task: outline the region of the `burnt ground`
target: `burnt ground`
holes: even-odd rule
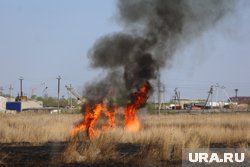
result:
[[[61,161],[61,156],[68,143],[66,142],[51,142],[43,145],[32,145],[28,143],[22,143],[0,144],[0,166],[7,167],[11,166],[20,167],[45,167],[49,166],[54,167],[60,166],[65,167],[76,167],[81,166],[85,167],[110,166],[135,166],[134,164],[128,163],[130,164],[124,163],[111,161],[98,163],[93,164],[79,163],[66,164]],[[173,161],[171,162],[160,162],[156,164],[149,164],[146,166],[159,166],[164,167],[162,166],[181,167],[181,161]],[[131,146],[128,144],[124,145],[118,145],[118,149],[121,150],[120,154],[126,154],[126,152],[132,152],[137,150],[139,146]]]
[[[81,167],[113,167],[120,166],[124,167],[131,166],[129,167],[137,166],[144,167],[142,166],[152,167],[156,166],[157,167],[182,167],[182,161],[161,161],[144,163],[140,165],[136,165],[132,162],[126,162],[118,161],[116,162],[112,160],[107,161],[103,162],[97,162],[89,164],[83,163],[73,163],[69,164],[67,163],[63,163],[62,159],[62,155],[64,151],[68,144],[68,142],[51,142],[41,145],[36,145],[28,143],[18,143],[4,144],[0,144],[0,167],[43,167]],[[129,143],[118,143],[116,147],[117,151],[119,152],[120,156],[135,156],[140,149],[141,145]],[[226,148],[226,144],[215,143],[210,146],[212,148]],[[226,167],[229,164],[224,164],[220,166]],[[249,167],[249,162],[244,165]]]
[[[63,142],[65,143],[47,143],[43,145],[41,145],[35,146],[28,143],[24,143],[6,144],[1,144],[0,151],[2,155],[5,155],[5,157],[2,161],[1,165],[4,166],[55,166],[60,165],[60,163],[59,158],[67,144],[67,143]]]

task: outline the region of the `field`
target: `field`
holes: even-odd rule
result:
[[[46,165],[55,166],[59,164],[64,166],[91,165],[118,166],[116,165],[141,166],[180,166],[182,158],[182,149],[187,148],[235,147],[248,148],[250,143],[250,113],[226,113],[184,114],[150,115],[140,113],[139,117],[142,124],[142,129],[138,132],[133,133],[124,131],[122,127],[124,121],[121,114],[116,121],[117,128],[109,130],[102,131],[91,141],[87,138],[85,132],[83,132],[74,137],[70,137],[69,133],[75,123],[82,119],[82,114],[48,114],[23,113],[19,114],[4,114],[0,115],[0,140],[1,144],[0,151],[0,165],[5,165],[14,164],[17,166],[32,166],[38,162],[42,166]],[[98,126],[107,120],[100,118]]]

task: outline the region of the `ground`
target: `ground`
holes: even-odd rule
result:
[[[0,115],[0,166],[83,166],[145,166],[181,166],[182,152],[183,148],[204,148],[225,147],[233,148],[237,147],[244,148],[248,148],[250,143],[250,113],[208,113],[174,114],[148,115],[140,111],[139,116],[142,126],[138,132],[132,133],[124,131],[122,114],[118,115],[116,120],[117,128],[103,131],[100,127],[108,121],[104,118],[100,118],[95,128],[100,129],[94,139],[90,141],[87,137],[84,131],[74,137],[70,137],[70,131],[76,123],[83,119],[81,114],[40,114],[36,113],[8,114],[4,114]]]

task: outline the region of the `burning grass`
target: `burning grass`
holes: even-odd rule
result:
[[[110,128],[110,130],[103,130],[99,136],[90,141],[88,137],[84,131],[75,136],[70,139],[69,134],[72,127],[72,123],[82,119],[82,114],[23,114],[7,115],[9,114],[0,115],[0,143],[11,143],[30,142],[36,144],[42,144],[48,142],[57,142],[68,141],[69,143],[63,154],[63,161],[69,163],[77,162],[90,164],[103,163],[114,163],[129,164],[131,163],[143,166],[144,163],[165,162],[181,159],[181,153],[183,148],[188,147],[194,148],[207,147],[249,147],[250,141],[250,113],[218,113],[198,114],[194,115],[186,114],[164,115],[151,115],[143,114],[142,110],[138,116],[141,123],[141,129],[137,132],[129,132],[124,129],[124,125],[123,110],[119,110],[117,114],[116,123],[116,128]],[[107,124],[108,118],[101,115],[95,126],[102,128],[102,124]]]
[[[83,120],[76,125],[71,131],[70,133],[72,137],[76,136],[79,132],[85,131],[89,139],[93,141],[94,137],[99,136],[100,132],[100,129],[95,129],[95,125],[97,121],[103,112],[106,117],[108,117],[109,121],[108,122],[109,126],[105,125],[102,126],[102,130],[106,130],[110,128],[114,128],[116,126],[115,121],[116,115],[118,110],[118,106],[116,105],[108,105],[104,99],[102,103],[94,104],[84,103],[83,107],[82,108],[84,115],[84,116]],[[141,127],[140,122],[137,116],[137,110],[145,105],[148,98],[148,94],[151,87],[150,86],[149,82],[144,82],[137,90],[137,91],[131,94],[131,101],[127,104],[123,110],[124,110],[124,118],[125,120],[124,125],[126,130],[132,132],[137,132],[140,128]]]
[[[110,161],[120,163],[143,165],[148,162],[158,162],[174,160],[182,161],[182,150],[185,148],[208,148],[213,147],[213,144],[220,144],[229,147],[248,147],[250,139],[250,124],[244,124],[249,121],[243,121],[243,126],[233,117],[226,118],[229,115],[224,115],[224,119],[210,119],[215,115],[210,115],[206,117],[203,115],[181,115],[182,119],[160,116],[152,116],[149,120],[146,115],[139,117],[143,120],[140,121],[136,111],[146,104],[150,87],[150,83],[146,82],[138,88],[136,92],[132,93],[130,101],[124,108],[120,108],[120,114],[123,114],[123,118],[124,124],[112,129],[99,129],[102,127],[106,113],[110,113],[107,106],[104,102],[93,105],[86,103],[83,108],[85,118],[71,130],[71,142],[65,151],[63,158],[65,162],[84,162],[88,164],[93,164],[97,162],[105,163]],[[117,113],[112,121],[115,126],[115,120]],[[144,122],[143,126],[140,122]]]
[[[141,130],[135,133],[128,132],[122,128],[118,128],[103,132],[97,137],[92,140],[88,139],[87,135],[83,132],[72,138],[70,143],[64,154],[64,162],[82,162],[90,164],[101,162],[112,162],[141,165],[148,163],[177,160],[177,161],[181,160],[182,153],[182,149],[187,148],[199,148],[222,147],[242,147],[247,148],[250,143],[250,115],[248,114],[230,113],[232,114],[206,114],[190,115],[186,114],[174,115],[163,115],[159,116],[153,115],[140,115],[141,120],[143,123]]]

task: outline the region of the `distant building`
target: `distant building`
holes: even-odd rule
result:
[[[182,109],[192,109],[193,107],[194,106],[195,106],[199,107],[204,106],[205,102],[205,100],[195,99],[197,100],[193,99],[180,99],[178,100],[172,100],[172,105],[171,103],[170,108],[175,109],[175,108]]]
[[[6,105],[7,99],[4,97],[0,96],[0,111],[5,111],[6,109]]]
[[[233,102],[240,104],[250,104],[250,96],[238,96],[236,97],[230,97],[230,100]]]
[[[28,100],[30,101],[26,101],[22,102],[22,110],[27,109],[36,109],[43,108],[43,102],[41,101],[36,101]]]
[[[21,101],[23,102],[17,101],[9,101],[7,102],[6,103],[6,111],[14,111],[20,112],[23,110],[40,109],[44,108],[43,107],[43,103],[39,101]]]

